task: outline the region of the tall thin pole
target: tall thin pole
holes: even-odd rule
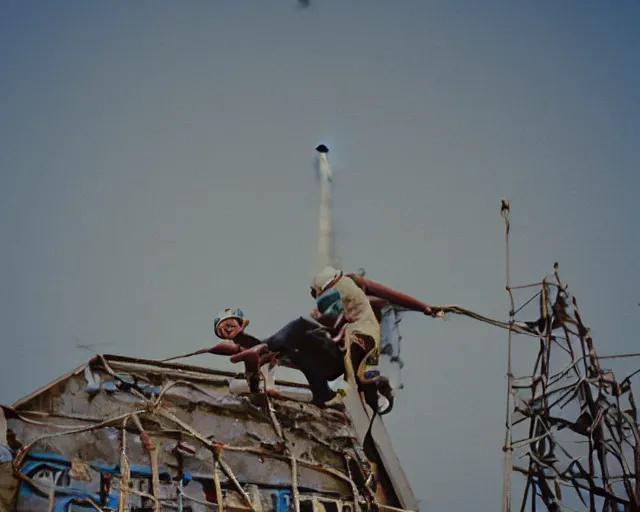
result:
[[[514,322],[515,308],[513,295],[510,283],[509,240],[510,223],[509,218],[510,206],[508,200],[503,200],[501,207],[501,214],[505,220],[506,282],[506,289],[509,295],[510,301],[508,341],[507,384],[506,427],[505,441],[503,449],[504,453],[503,482],[503,495],[502,512],[510,512],[511,508],[511,491],[510,487],[512,468],[512,456],[513,452],[512,441],[512,426],[511,401],[513,386],[512,363],[512,327]]]

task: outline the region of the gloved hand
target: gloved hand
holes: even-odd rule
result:
[[[430,316],[434,318],[445,318],[445,311],[441,308],[434,307],[430,306],[426,306],[423,312],[426,315]]]

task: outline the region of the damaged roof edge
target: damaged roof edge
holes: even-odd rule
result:
[[[187,371],[209,375],[220,376],[236,379],[240,379],[244,378],[244,372],[234,372],[199,366],[185,364],[144,359],[140,358],[117,355],[106,354],[101,356],[107,361],[147,365],[153,366],[157,368],[173,369],[180,371]],[[276,380],[276,384],[284,386],[309,389],[308,385],[303,383],[290,381]],[[99,360],[100,356],[97,356],[88,362],[91,364],[95,359]]]
[[[106,362],[139,364],[157,368],[169,369],[179,371],[186,371],[208,375],[226,377],[230,379],[240,379],[244,378],[244,372],[234,372],[192,365],[168,362],[164,362],[140,358],[109,354],[97,355],[73,370],[68,372],[21,398],[12,405],[13,408],[18,408],[36,397],[68,379],[84,371],[87,365],[92,365],[96,363],[102,363],[101,356]],[[303,383],[288,381],[276,380],[277,385],[296,388],[309,389],[308,385]]]
[[[87,365],[92,364],[90,363],[96,359],[95,357],[88,362],[81,365],[75,369],[61,376],[39,388],[15,402],[12,406],[14,408],[18,408],[36,397],[41,394],[47,391],[58,384],[84,371]]]
[[[76,376],[84,371],[86,367],[96,364],[113,363],[116,367],[120,362],[123,366],[134,365],[148,366],[150,371],[163,369],[178,372],[187,372],[209,376],[219,376],[231,379],[239,379],[244,378],[244,372],[233,372],[191,365],[169,362],[164,362],[133,357],[106,354],[95,356],[85,363],[20,399],[13,404],[12,408],[18,409],[38,396],[70,378]],[[407,477],[395,452],[388,432],[382,418],[377,417],[373,424],[372,433],[376,448],[396,494],[405,510],[419,510],[418,504]],[[358,398],[348,396],[345,400],[345,405],[351,418],[358,437],[361,443],[365,432],[368,428],[369,418]],[[275,380],[277,385],[299,388],[308,389],[308,385],[296,382]],[[189,375],[185,375],[185,379],[189,379]]]

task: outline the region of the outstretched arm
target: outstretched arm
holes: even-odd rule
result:
[[[436,312],[428,305],[414,298],[400,292],[394,290],[386,286],[356,274],[347,275],[369,296],[373,307],[373,300],[380,307],[384,306],[384,301],[399,306],[415,311],[421,312],[427,315],[435,316]]]

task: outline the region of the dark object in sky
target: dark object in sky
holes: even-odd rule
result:
[[[325,153],[325,154],[329,152],[329,150],[327,146],[323,144],[321,144],[314,149],[320,153]]]
[[[306,8],[310,6],[310,0],[298,0],[299,5],[304,8]]]

